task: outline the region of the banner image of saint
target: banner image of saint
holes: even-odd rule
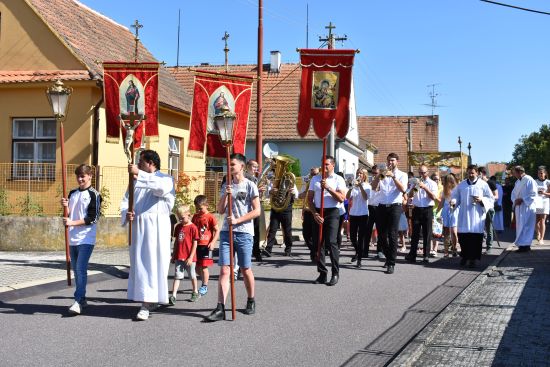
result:
[[[318,109],[336,109],[338,94],[339,72],[314,71],[313,74],[311,108]]]
[[[121,84],[119,90],[119,99],[120,115],[128,115],[132,114],[139,115],[143,115],[145,111],[144,110],[145,105],[144,100],[141,96],[145,95],[143,86],[139,80],[132,74],[129,74]]]
[[[232,94],[227,87],[222,85],[215,91],[210,95],[209,100],[208,109],[207,132],[209,134],[218,134],[215,128],[213,117],[220,114],[225,110],[226,111],[235,112],[235,100]]]

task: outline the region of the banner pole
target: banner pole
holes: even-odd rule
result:
[[[324,165],[325,165],[326,155],[327,140],[326,136],[323,140],[323,152],[321,166],[322,175],[321,176],[322,180],[326,179]],[[321,249],[323,238],[323,223],[319,223],[319,239],[317,251],[317,261],[321,260],[320,259]],[[324,218],[324,190],[321,185],[320,208],[320,213],[321,218]]]

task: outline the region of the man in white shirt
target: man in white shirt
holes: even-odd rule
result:
[[[366,230],[366,245],[363,251],[363,257],[368,257],[368,252],[374,226],[376,223],[376,213],[378,205],[380,200],[380,196],[378,191],[371,190],[371,195],[369,198],[368,206],[369,216],[367,225]],[[381,244],[379,235],[377,236],[376,249],[377,254],[376,256],[381,262],[386,260]],[[379,173],[378,165],[374,165],[371,170],[372,177],[377,177]]]
[[[432,236],[433,209],[438,189],[437,183],[430,179],[427,166],[423,165],[419,169],[420,179],[416,187],[411,188],[410,195],[413,195],[412,202],[413,206],[412,221],[413,224],[410,253],[405,257],[408,262],[415,263],[417,251],[421,230],[423,241],[423,262],[429,262],[428,258]]]
[[[514,243],[518,248],[517,252],[526,252],[530,251],[530,247],[532,242],[535,231],[536,215],[536,209],[535,198],[537,194],[538,187],[536,181],[530,176],[525,174],[525,169],[521,166],[515,166],[512,170],[513,175],[517,178],[511,197],[514,207],[514,213],[516,220],[516,237]]]
[[[345,180],[334,172],[335,162],[334,158],[330,156],[326,156],[323,169],[325,170],[325,179],[323,180],[321,174],[313,177],[310,183],[308,198],[308,208],[313,213],[315,224],[313,227],[313,245],[315,249],[319,249],[319,257],[317,263],[317,268],[320,276],[315,280],[314,284],[326,284],[332,286],[338,283],[339,275],[339,249],[337,241],[337,236],[339,229],[339,219],[340,215],[339,206],[344,201],[347,190]],[[330,281],[326,283],[328,270],[325,264],[325,251],[328,250],[330,255],[332,275]],[[320,214],[321,200],[322,194],[324,197],[324,212],[323,218]],[[321,224],[323,229],[322,236],[322,244],[319,246],[319,228]]]
[[[395,260],[397,255],[398,237],[398,227],[402,209],[403,194],[406,190],[408,182],[408,178],[406,173],[401,171],[397,168],[399,158],[396,153],[390,153],[387,157],[387,170],[376,176],[372,183],[372,189],[379,191],[379,203],[376,214],[378,234],[386,259],[385,267],[387,267],[386,274],[394,274]]]

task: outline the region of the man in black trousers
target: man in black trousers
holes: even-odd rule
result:
[[[398,165],[399,156],[395,153],[390,153],[387,157],[387,170],[380,169],[380,174],[374,178],[371,189],[379,191],[380,199],[376,214],[377,221],[378,235],[386,257],[386,262],[383,267],[387,267],[386,274],[394,274],[395,260],[397,255],[398,235],[398,229],[402,208],[403,193],[407,190],[408,178],[406,173],[399,170]]]
[[[315,262],[316,250],[313,245],[313,227],[315,223],[314,221],[313,214],[307,207],[308,198],[307,198],[311,181],[311,179],[319,173],[319,169],[316,167],[312,167],[309,174],[308,179],[303,185],[303,191],[299,195],[300,199],[304,200],[304,204],[302,212],[302,233],[304,240],[305,244],[310,252],[310,259]]]

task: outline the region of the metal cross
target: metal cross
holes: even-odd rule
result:
[[[138,22],[140,21],[136,20],[135,19],[135,23],[130,26],[133,28],[135,28],[135,36],[134,40],[135,40],[134,60],[136,62],[138,61],[138,57],[139,37],[139,29],[144,27],[143,26],[143,25]]]

